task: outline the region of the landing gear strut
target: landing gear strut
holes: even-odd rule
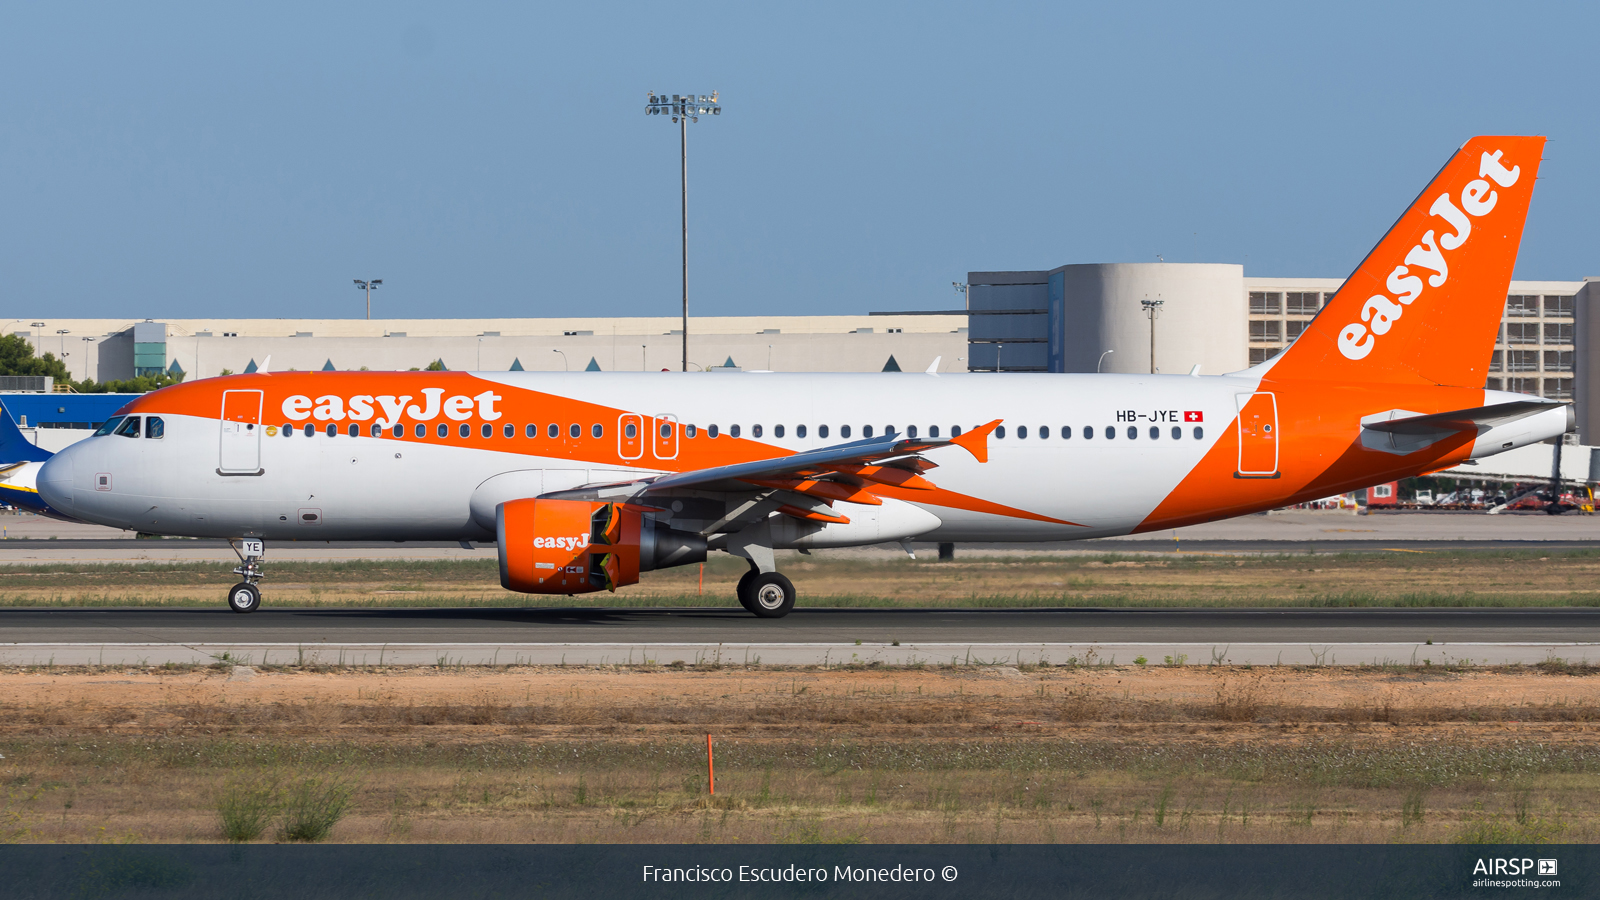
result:
[[[243,539],[236,542],[230,540],[230,546],[240,558],[241,565],[233,569],[234,574],[242,576],[244,580],[229,589],[227,602],[233,612],[243,614],[251,613],[260,608],[262,594],[256,584],[265,577],[261,561],[264,555],[264,541],[257,539]]]

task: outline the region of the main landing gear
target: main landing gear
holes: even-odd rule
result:
[[[227,600],[229,608],[235,613],[248,614],[260,609],[261,593],[256,584],[265,576],[261,562],[264,555],[264,541],[257,539],[243,539],[238,541],[229,540],[230,546],[240,558],[241,565],[233,569],[234,574],[242,576],[245,580],[230,588]]]
[[[748,611],[761,618],[783,618],[793,609],[796,597],[795,587],[787,577],[775,571],[762,573],[756,563],[752,560],[750,570],[742,576],[736,587],[736,591],[740,604]]]

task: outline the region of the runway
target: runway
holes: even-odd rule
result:
[[[246,617],[220,609],[17,609],[0,611],[0,664],[16,665],[208,663],[219,660],[254,663],[391,664],[654,664],[712,662],[799,665],[867,663],[1129,663],[1142,656],[1149,662],[1322,665],[1455,663],[1494,664],[1600,660],[1600,609],[1557,609],[1102,610],[1092,609],[970,610],[797,610],[784,620],[758,620],[739,609],[573,609],[266,609]]]

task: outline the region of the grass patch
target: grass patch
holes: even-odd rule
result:
[[[235,777],[225,783],[219,795],[216,806],[223,840],[233,843],[252,842],[265,833],[279,806],[279,785],[276,778],[268,775],[257,775],[248,777]]]

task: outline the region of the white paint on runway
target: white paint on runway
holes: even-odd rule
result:
[[[946,643],[689,643],[307,643],[58,643],[0,643],[0,666],[210,664],[220,662],[244,665],[602,665],[615,666],[685,664],[824,666],[847,665],[1133,665],[1140,656],[1151,666],[1170,665],[1497,665],[1600,661],[1600,643],[1463,642],[1453,643],[1234,643],[1223,645],[1192,643]]]

